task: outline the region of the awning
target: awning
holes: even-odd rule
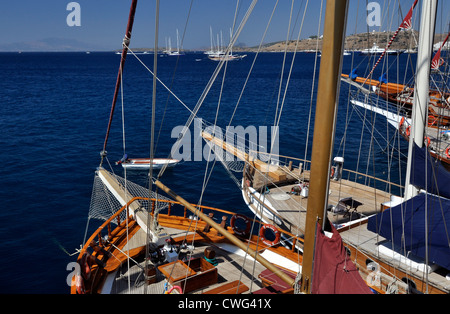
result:
[[[450,220],[450,200],[432,195],[421,193],[415,197],[401,204],[370,218],[368,222],[368,229],[393,242],[396,247],[401,247],[407,252],[425,260],[426,246],[425,248],[426,222],[428,226],[428,256],[429,263],[436,264],[450,270],[450,244],[449,240]],[[427,220],[426,217],[426,207],[427,209]]]
[[[429,153],[426,147],[420,148],[414,143],[414,147],[411,170],[411,184],[426,190],[430,193],[448,198],[450,198],[450,172],[442,166],[441,162],[432,157]]]

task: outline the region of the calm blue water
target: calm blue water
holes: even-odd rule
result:
[[[100,161],[99,153],[102,149],[120,57],[112,53],[78,53],[0,53],[0,141],[2,166],[0,170],[2,208],[0,212],[0,269],[0,293],[68,293],[66,265],[75,260],[63,251],[73,252],[82,242],[86,225],[94,172]],[[314,54],[299,54],[297,58],[280,125],[280,154],[304,158],[314,59]],[[152,78],[131,55],[125,65],[124,84],[125,119],[127,139],[126,150],[130,156],[141,157],[149,155]],[[282,54],[262,54],[232,125],[256,126],[273,124]],[[203,55],[188,54],[182,57],[177,64],[175,58],[160,57],[158,67],[159,76],[190,108],[194,107],[217,64],[206,59]],[[158,86],[157,133],[163,116],[164,122],[158,142],[157,157],[166,157],[175,140],[171,135],[172,128],[186,123],[190,113]],[[204,204],[245,213],[247,209],[241,198],[240,192],[221,165],[217,164],[204,197]],[[206,162],[184,162],[163,176],[164,182],[189,201],[197,202],[203,179]],[[226,76],[234,78],[224,85],[218,124],[224,126],[228,123],[253,58],[251,54],[242,61],[229,64]],[[355,169],[361,131],[361,119],[352,116],[345,156],[347,168]],[[120,107],[119,101],[108,146],[109,158],[111,164],[121,158],[123,153],[121,132]],[[216,82],[199,113],[206,121],[214,121],[220,86]],[[347,109],[347,87],[343,86],[338,118],[336,150],[342,137]],[[374,154],[376,167],[370,166],[369,174],[386,175],[387,167],[386,155],[377,147]],[[346,74],[351,70],[351,57],[346,57],[344,67]],[[143,60],[152,68],[152,55],[143,55]],[[369,141],[365,139],[363,146],[367,157]],[[138,182],[144,179],[136,173],[132,179]],[[405,56],[400,67],[407,66]],[[120,174],[121,168],[114,166],[114,170]],[[178,69],[173,77],[175,65]]]

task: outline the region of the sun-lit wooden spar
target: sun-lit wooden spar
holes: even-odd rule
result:
[[[156,181],[155,185],[166,193],[171,197],[185,206],[189,210],[211,226],[217,230],[231,242],[242,250],[246,251],[249,255],[255,259],[265,267],[271,271],[281,279],[292,287],[294,286],[295,280],[287,275],[264,258],[260,256],[257,252],[249,248],[243,243],[238,239],[227,231],[226,229],[222,227],[213,220],[201,212],[196,208],[184,199],[178,195],[160,181]]]

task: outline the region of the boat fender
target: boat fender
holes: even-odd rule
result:
[[[441,134],[443,139],[446,140],[450,140],[450,131],[448,130],[446,131],[442,131]]]
[[[399,128],[403,133],[403,129],[402,128],[405,121],[405,117],[402,117],[400,121]]]
[[[267,245],[270,246],[274,246],[278,244],[280,240],[280,237],[281,235],[279,231],[275,226],[268,224],[264,224],[261,228],[259,234],[260,237],[262,242]],[[275,234],[275,238],[273,241],[269,241],[265,236],[266,230],[269,229]]]
[[[182,291],[181,287],[179,286],[175,286],[171,287],[167,292],[166,290],[165,294],[171,294],[172,291],[176,289],[177,290],[179,291],[179,294],[183,294]]]
[[[411,132],[411,126],[408,126],[406,129],[406,133],[405,131],[406,135],[407,136],[409,137]]]
[[[245,236],[249,234],[251,227],[251,223],[249,219],[245,216],[240,214],[236,214],[232,216],[230,220],[230,225],[234,232],[236,234],[240,236]],[[246,225],[246,228],[243,230],[237,227],[236,224],[236,220],[237,220],[239,219],[243,220]]]
[[[450,159],[450,145],[446,150],[445,152],[447,159]]]
[[[337,168],[333,166],[332,168],[331,166],[331,169],[330,178],[334,178],[335,173],[336,169]]]
[[[85,280],[89,280],[91,275],[90,263],[89,262],[90,258],[90,254],[87,252],[85,252],[82,257],[80,263],[81,269],[81,273],[83,277]]]
[[[430,114],[428,117],[428,126],[430,126],[430,127],[436,124],[436,123],[438,119],[438,118]]]

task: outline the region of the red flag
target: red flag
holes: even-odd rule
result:
[[[441,53],[441,50],[439,50],[436,54],[432,61],[432,69],[435,70],[439,70],[440,66],[442,66],[444,62],[444,60],[440,57]]]
[[[400,26],[400,28],[408,30],[412,28],[412,17],[413,11],[418,2],[418,0],[415,0],[415,2],[411,8]]]
[[[314,294],[374,294],[361,277],[356,267],[347,254],[340,235],[332,225],[332,231],[333,235],[330,239],[323,233],[319,223],[317,226],[313,276],[311,292]]]
[[[440,66],[442,66],[445,60],[441,59],[441,51],[442,49],[445,45],[450,35],[450,31],[449,33],[442,44],[442,45],[434,57],[432,61],[432,65],[431,65],[433,70],[438,70]]]

